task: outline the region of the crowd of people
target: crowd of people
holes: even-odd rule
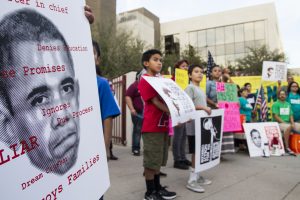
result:
[[[126,102],[131,112],[133,125],[134,125],[132,139],[132,153],[136,156],[140,156],[140,140],[142,135],[144,146],[144,164],[146,184],[146,188],[145,199],[171,199],[176,197],[176,193],[168,191],[160,185],[160,167],[165,165],[167,156],[168,136],[168,127],[158,127],[159,121],[165,113],[169,115],[169,111],[160,95],[142,78],[145,76],[160,77],[160,71],[162,67],[162,55],[160,51],[156,50],[148,50],[143,54],[142,63],[144,67],[144,73],[137,73],[136,81],[128,88],[126,95]],[[210,115],[212,109],[218,109],[218,103],[216,87],[216,82],[234,83],[230,76],[230,72],[227,68],[223,69],[219,65],[212,66],[210,76],[206,83],[206,93],[199,86],[203,78],[203,66],[195,64],[191,64],[186,60],[179,60],[174,66],[175,69],[187,70],[190,83],[185,91],[192,100],[195,106],[196,110],[203,110]],[[201,174],[195,172],[195,126],[193,121],[191,121],[174,127],[174,135],[172,139],[172,150],[174,162],[173,167],[182,170],[190,170],[190,174],[186,186],[190,190],[196,192],[205,192],[204,186],[212,183],[212,181],[204,178]],[[288,86],[281,86],[281,82],[278,80],[278,100],[272,104],[272,121],[278,122],[283,135],[284,144],[286,153],[290,155],[295,155],[293,151],[289,148],[289,135],[300,131],[300,93],[299,84],[293,80],[293,77],[288,76]],[[259,111],[257,101],[258,91],[251,93],[251,83],[247,82],[242,86],[237,86],[240,109],[240,114],[245,116],[245,123],[260,122],[258,115]],[[227,153],[234,153],[236,150],[234,136],[234,132],[224,132],[222,142],[222,154]],[[191,155],[191,162],[186,156],[186,138],[188,141],[188,150]],[[175,75],[171,79],[176,80]]]

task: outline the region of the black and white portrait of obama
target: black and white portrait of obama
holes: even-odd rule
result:
[[[0,72],[2,71],[0,82],[0,136],[1,142],[5,143],[11,150],[11,144],[18,144],[20,150],[22,148],[19,141],[26,141],[31,149],[29,137],[36,137],[35,148],[26,153],[32,165],[41,170],[50,172],[59,175],[63,175],[76,163],[79,143],[79,123],[78,118],[74,119],[71,112],[79,110],[79,86],[76,79],[71,53],[63,50],[57,51],[38,50],[38,44],[56,46],[63,46],[67,45],[66,41],[55,25],[51,21],[34,10],[28,9],[22,9],[10,13],[0,20]],[[57,110],[50,115],[44,115],[42,110],[53,108],[60,105],[69,105]],[[15,70],[15,76],[8,76],[6,72]],[[60,122],[58,118],[65,118],[64,122]],[[59,165],[62,160],[67,161],[63,164]]]

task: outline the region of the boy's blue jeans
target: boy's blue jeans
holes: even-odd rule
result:
[[[131,115],[132,119],[133,126],[132,141],[132,151],[136,150],[140,151],[140,147],[141,133],[142,126],[143,120],[143,114],[141,113],[136,114],[138,115]]]

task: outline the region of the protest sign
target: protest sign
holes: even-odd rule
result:
[[[247,141],[250,157],[257,157],[261,156],[268,157],[270,156],[269,143],[268,139],[266,135],[265,128],[264,128],[266,123],[244,123],[243,125]]]
[[[211,115],[207,115],[207,113],[203,111],[197,111],[195,117],[195,135],[196,139],[195,172],[200,172],[212,168],[220,163],[220,159],[222,139],[223,131],[223,118],[224,112],[221,108],[217,110],[212,110]]]
[[[224,132],[237,131],[241,131],[241,119],[239,109],[239,103],[235,102],[218,102],[218,104],[219,108],[224,109],[224,126],[223,130]]]
[[[172,121],[172,126],[175,126],[179,124],[179,123],[183,123],[190,120],[191,119],[193,119],[193,115],[195,112],[195,107],[191,99],[173,80],[159,77],[155,77],[143,76],[143,77],[158,93],[162,98],[167,105],[169,109]]]
[[[262,76],[262,80],[267,81],[285,81],[287,76],[287,64],[282,62],[264,61],[263,64]]]
[[[284,154],[285,153],[284,148],[281,132],[279,126],[277,122],[270,122],[266,123],[262,123],[264,127],[264,130],[268,140],[270,153],[273,156],[280,156]]]
[[[109,187],[109,176],[102,130],[93,51],[91,40],[90,26],[84,14],[85,1],[52,0],[54,1],[2,1],[0,9],[0,72],[1,76],[0,99],[0,174],[2,179],[1,190],[1,199],[26,199],[30,200],[57,199],[99,199]]]
[[[220,82],[216,82],[217,96],[218,102],[221,101],[234,102],[238,102],[237,92],[237,88],[236,84],[226,83]]]
[[[175,71],[175,80],[176,84],[180,86],[180,88],[184,90],[188,85],[189,83],[188,73],[187,70],[180,69],[176,68]]]

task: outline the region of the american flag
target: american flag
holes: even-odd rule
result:
[[[209,50],[208,51],[208,56],[207,67],[206,76],[208,81],[211,73],[212,66],[213,67],[215,64],[213,58]]]
[[[259,91],[257,99],[257,104],[260,105],[260,120],[263,122],[267,121],[267,117],[268,109],[266,99],[264,95],[264,89],[262,85],[261,86],[260,91]]]

